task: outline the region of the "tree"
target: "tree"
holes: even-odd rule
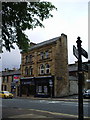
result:
[[[50,12],[55,9],[57,8],[49,2],[2,2],[2,34],[3,46],[7,49],[5,50],[10,51],[12,47],[14,49],[13,43],[16,43],[19,48],[20,49],[24,51],[27,51],[28,49],[30,40],[28,38],[25,34],[24,31],[27,29],[32,29],[38,27],[36,26],[44,27],[44,25],[42,23],[43,20],[53,16]]]

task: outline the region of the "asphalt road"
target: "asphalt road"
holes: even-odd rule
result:
[[[19,99],[13,98],[15,99],[3,99],[2,102],[2,117],[5,118],[24,118],[28,117],[27,118],[31,117],[38,118],[48,118],[46,117],[51,118],[77,118],[78,116],[78,103],[76,102],[65,101],[61,101],[45,100],[39,100],[25,99],[21,99],[17,98]],[[90,119],[90,113],[89,115],[90,107],[90,103],[86,102],[85,101],[83,105],[84,107],[84,115],[85,117],[89,117]]]

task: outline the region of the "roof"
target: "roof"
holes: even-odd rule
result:
[[[77,67],[74,63],[73,65],[69,65],[68,68],[69,72],[72,71],[77,71],[78,69],[78,65]]]
[[[60,37],[61,36],[57,37],[56,37],[49,40],[47,40],[43,42],[37,44],[33,46],[30,46],[29,51],[43,46],[51,44],[57,41]],[[21,51],[21,53],[24,53],[24,51]],[[65,34],[60,34],[63,35]]]
[[[6,76],[9,75],[7,76],[14,75],[20,75],[21,74],[20,70],[10,70],[6,71],[2,71],[2,76]]]
[[[60,36],[55,38],[42,42],[37,44],[29,48],[29,50],[36,49],[34,48],[42,47],[42,46],[50,44],[56,42],[60,37]]]
[[[78,62],[77,64],[73,63],[75,64],[69,64],[68,67],[69,72],[78,71]],[[82,62],[82,70],[84,71],[88,71],[88,69],[89,63],[87,62]]]

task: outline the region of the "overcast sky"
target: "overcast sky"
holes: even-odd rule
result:
[[[52,4],[53,4],[57,7],[57,11],[54,10],[52,13],[53,14],[53,18],[50,18],[44,21],[43,23],[45,27],[46,28],[42,28],[38,27],[33,30],[26,30],[26,33],[31,41],[32,42],[39,43],[43,41],[48,40],[61,35],[63,33],[67,35],[68,41],[68,64],[73,63],[77,60],[73,54],[73,45],[77,46],[76,43],[77,37],[80,36],[82,41],[82,46],[87,52],[88,50],[88,0],[46,0],[52,2]],[[2,69],[7,68],[11,69],[15,67],[15,68],[19,68],[20,66],[21,61],[20,52],[16,46],[16,49],[11,51],[10,53],[4,50],[4,53],[2,55],[3,59],[2,60]],[[87,61],[87,59],[83,58],[83,61]]]

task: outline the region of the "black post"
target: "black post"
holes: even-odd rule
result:
[[[81,46],[82,40],[81,42],[80,37],[78,37],[76,43],[77,43],[78,53],[78,118],[79,120],[83,120],[83,98],[82,85],[83,81],[81,80],[83,80],[82,71],[82,59],[81,55],[82,53]]]

